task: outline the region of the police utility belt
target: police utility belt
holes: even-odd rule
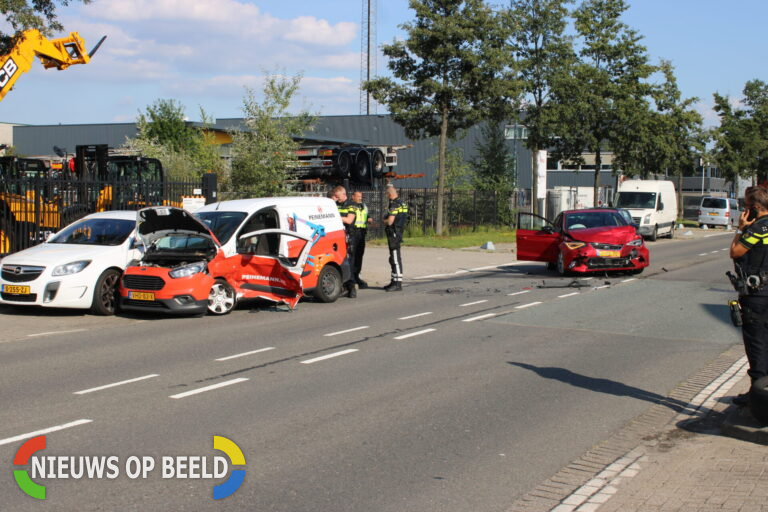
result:
[[[761,271],[757,274],[745,275],[738,269],[736,275],[729,271],[726,274],[730,280],[734,288],[739,294],[741,296],[754,294],[766,287],[768,284],[768,272]]]

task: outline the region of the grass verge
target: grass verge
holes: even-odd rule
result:
[[[472,247],[478,247],[489,241],[495,244],[508,243],[512,243],[516,241],[515,231],[507,229],[485,229],[485,230],[473,232],[462,232],[439,236],[433,235],[405,236],[403,245],[414,247],[426,247],[437,248],[458,249]],[[366,244],[377,245],[386,245],[386,238],[368,240]]]

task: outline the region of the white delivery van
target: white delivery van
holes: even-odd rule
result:
[[[706,196],[702,198],[698,212],[698,222],[701,227],[708,226],[713,227],[717,225],[721,225],[727,227],[729,224],[737,228],[741,213],[737,200],[720,197]]]
[[[615,206],[629,210],[640,234],[652,241],[656,240],[658,236],[666,236],[673,237],[677,215],[677,197],[673,182],[669,181],[647,180],[626,180],[619,185]]]

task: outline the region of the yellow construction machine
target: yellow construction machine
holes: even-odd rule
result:
[[[45,69],[55,68],[61,71],[73,65],[88,63],[104,40],[106,36],[101,39],[91,52],[86,52],[84,41],[77,32],[71,32],[68,37],[53,39],[48,39],[35,29],[30,29],[22,32],[15,38],[14,45],[9,53],[0,57],[0,102],[6,96],[22,73],[28,72],[32,67],[35,57],[39,58]]]

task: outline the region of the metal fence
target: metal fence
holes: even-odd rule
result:
[[[18,251],[42,242],[52,233],[90,213],[111,210],[137,210],[146,206],[161,205],[182,206],[182,197],[194,197],[202,192],[201,182],[93,181],[41,178],[0,179],[0,255]]]
[[[514,213],[518,206],[516,193],[502,194],[495,191],[463,190],[448,189],[444,192],[443,225],[448,232],[458,230],[473,230],[481,226],[510,226],[514,219]],[[409,219],[406,236],[434,234],[437,222],[437,190],[433,188],[398,188],[399,197],[409,205]],[[374,221],[368,231],[369,237],[375,238],[384,237],[384,225],[382,220],[389,204],[385,189],[361,188],[352,188],[363,192],[363,199],[369,209],[369,216]]]

